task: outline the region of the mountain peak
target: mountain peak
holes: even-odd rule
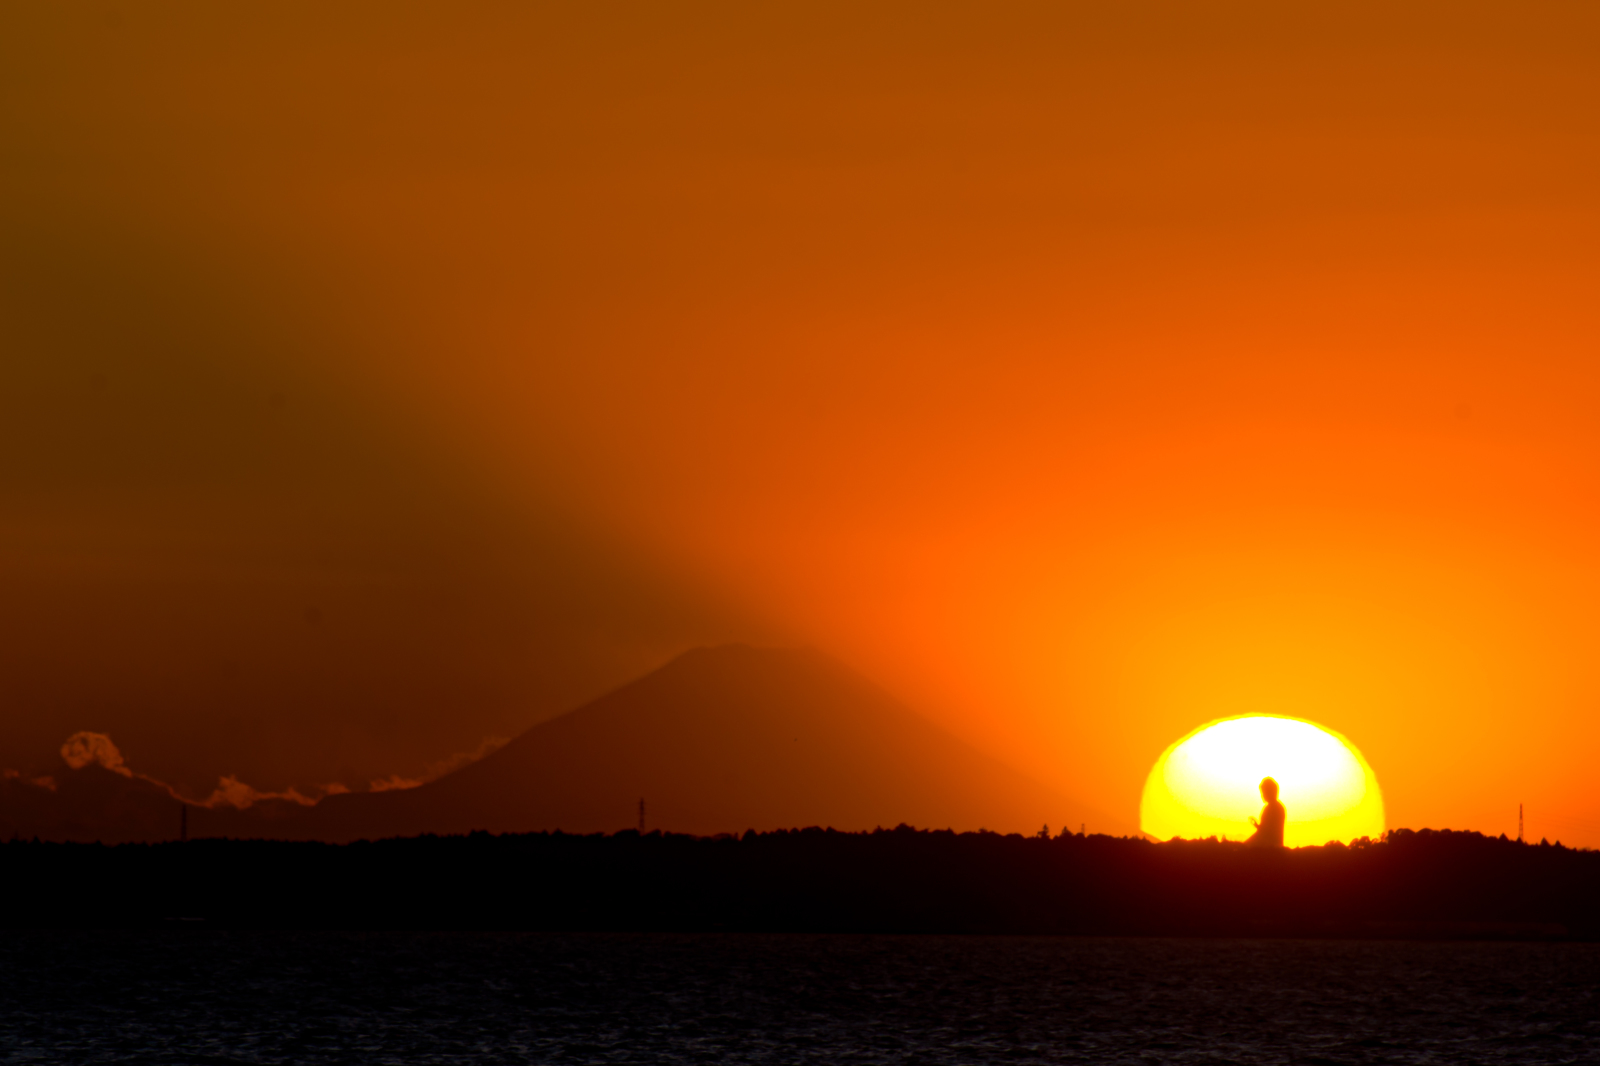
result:
[[[559,717],[540,723],[487,756],[418,788],[332,795],[309,808],[298,803],[257,803],[246,809],[189,807],[190,834],[340,841],[431,833],[536,831],[606,832],[639,826],[642,800],[645,828],[697,834],[818,825],[850,830],[909,823],[930,827],[1034,831],[1044,822],[1069,823],[1083,817],[1081,808],[940,730],[851,669],[815,649],[732,644],[686,650],[661,667]],[[65,770],[59,794],[32,784],[0,782],[12,792],[7,808],[40,828],[13,825],[12,831],[76,839],[169,839],[176,835],[181,804],[168,793],[121,768],[107,737],[93,760],[72,748],[78,768]]]
[[[816,650],[730,644],[688,650],[654,671],[560,717],[537,725],[492,754],[425,786],[400,792],[329,797],[305,818],[307,835],[337,839],[431,832],[562,830],[573,832],[612,831],[639,825],[639,800],[645,801],[645,827],[700,834],[816,824],[854,830],[904,822],[932,826],[1034,830],[1042,823],[1069,820],[1077,806],[946,734],[840,663]]]

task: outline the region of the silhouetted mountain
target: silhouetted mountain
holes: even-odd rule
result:
[[[45,839],[116,842],[174,839],[179,835],[182,804],[159,784],[92,764],[76,770],[64,767],[46,778],[29,778],[10,773],[0,780],[0,838],[40,836]]]
[[[341,841],[434,833],[616,830],[637,825],[642,798],[648,826],[698,834],[818,824],[857,830],[909,821],[966,829],[1033,830],[1041,824],[1105,819],[955,740],[846,668],[815,652],[729,646],[688,652],[648,675],[557,719],[540,724],[494,753],[430,783],[411,789],[330,795],[312,807],[285,797],[257,798],[250,807],[188,805],[188,835]],[[179,836],[183,805],[165,785],[129,771],[109,737],[81,733],[91,748],[44,779],[14,774],[0,779],[0,838],[117,842],[171,840]]]
[[[288,812],[276,823],[260,823],[251,815],[201,814],[200,832],[342,841],[423,833],[506,832],[559,829],[571,832],[611,831],[637,825],[642,797],[648,826],[699,834],[817,824],[857,830],[907,821],[960,828],[1036,829],[1041,823],[1083,819],[1083,808],[954,739],[847,669],[816,652],[728,646],[687,652],[656,671],[562,717],[540,724],[485,758],[417,789],[329,796],[313,808]]]
[[[213,810],[179,800],[166,785],[149,778],[92,763],[76,768],[63,765],[47,776],[28,776],[7,771],[0,779],[0,841],[14,838],[107,843],[176,841],[187,825],[191,835],[225,826],[254,835],[270,835],[270,827],[295,819],[307,809],[301,804],[278,798],[262,799],[243,812],[230,807]]]

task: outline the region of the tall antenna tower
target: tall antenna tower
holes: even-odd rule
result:
[[[645,800],[641,798],[638,805],[638,830],[641,835],[645,834],[646,824],[646,819]]]
[[[1518,832],[1517,841],[1522,843],[1524,839],[1524,817],[1523,804],[1519,801],[1519,811]]]

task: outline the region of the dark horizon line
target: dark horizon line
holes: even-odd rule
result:
[[[1542,838],[1538,842],[1510,837],[1503,832],[1497,836],[1477,830],[1398,827],[1386,830],[1378,837],[1361,836],[1347,843],[1339,841],[1264,849],[1241,840],[1227,840],[1216,836],[1159,840],[1141,832],[1125,835],[1064,831],[1053,835],[1001,832],[981,827],[975,830],[917,827],[904,822],[894,826],[855,830],[816,825],[700,834],[657,828],[642,832],[632,827],[611,831],[572,832],[561,828],[496,832],[482,829],[448,833],[431,832],[359,839],[342,843],[308,838],[302,839],[244,836],[195,836],[149,841],[125,841],[107,844],[101,841],[52,840],[15,834],[5,843],[94,847],[153,847],[173,844],[214,842],[284,844],[310,844],[339,847],[420,840],[455,840],[481,838],[561,837],[592,840],[596,839],[653,838],[711,842],[808,834],[867,837],[883,834],[910,833],[953,837],[984,836],[1044,843],[1095,840],[1148,844],[1157,847],[1199,845],[1292,852],[1328,849],[1353,850],[1378,846],[1413,835],[1476,838],[1484,841],[1583,853],[1597,852],[1600,848],[1569,846]]]

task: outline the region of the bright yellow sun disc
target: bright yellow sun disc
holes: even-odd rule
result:
[[[1292,847],[1381,836],[1385,828],[1383,803],[1376,777],[1358,750],[1340,734],[1310,722],[1285,717],[1256,715],[1224,719],[1203,725],[1168,748],[1150,771],[1140,805],[1141,830],[1156,839],[1216,837],[1243,841],[1254,831],[1249,818],[1260,813],[1262,802],[1258,789],[1262,777],[1277,779],[1287,811],[1285,844]]]

